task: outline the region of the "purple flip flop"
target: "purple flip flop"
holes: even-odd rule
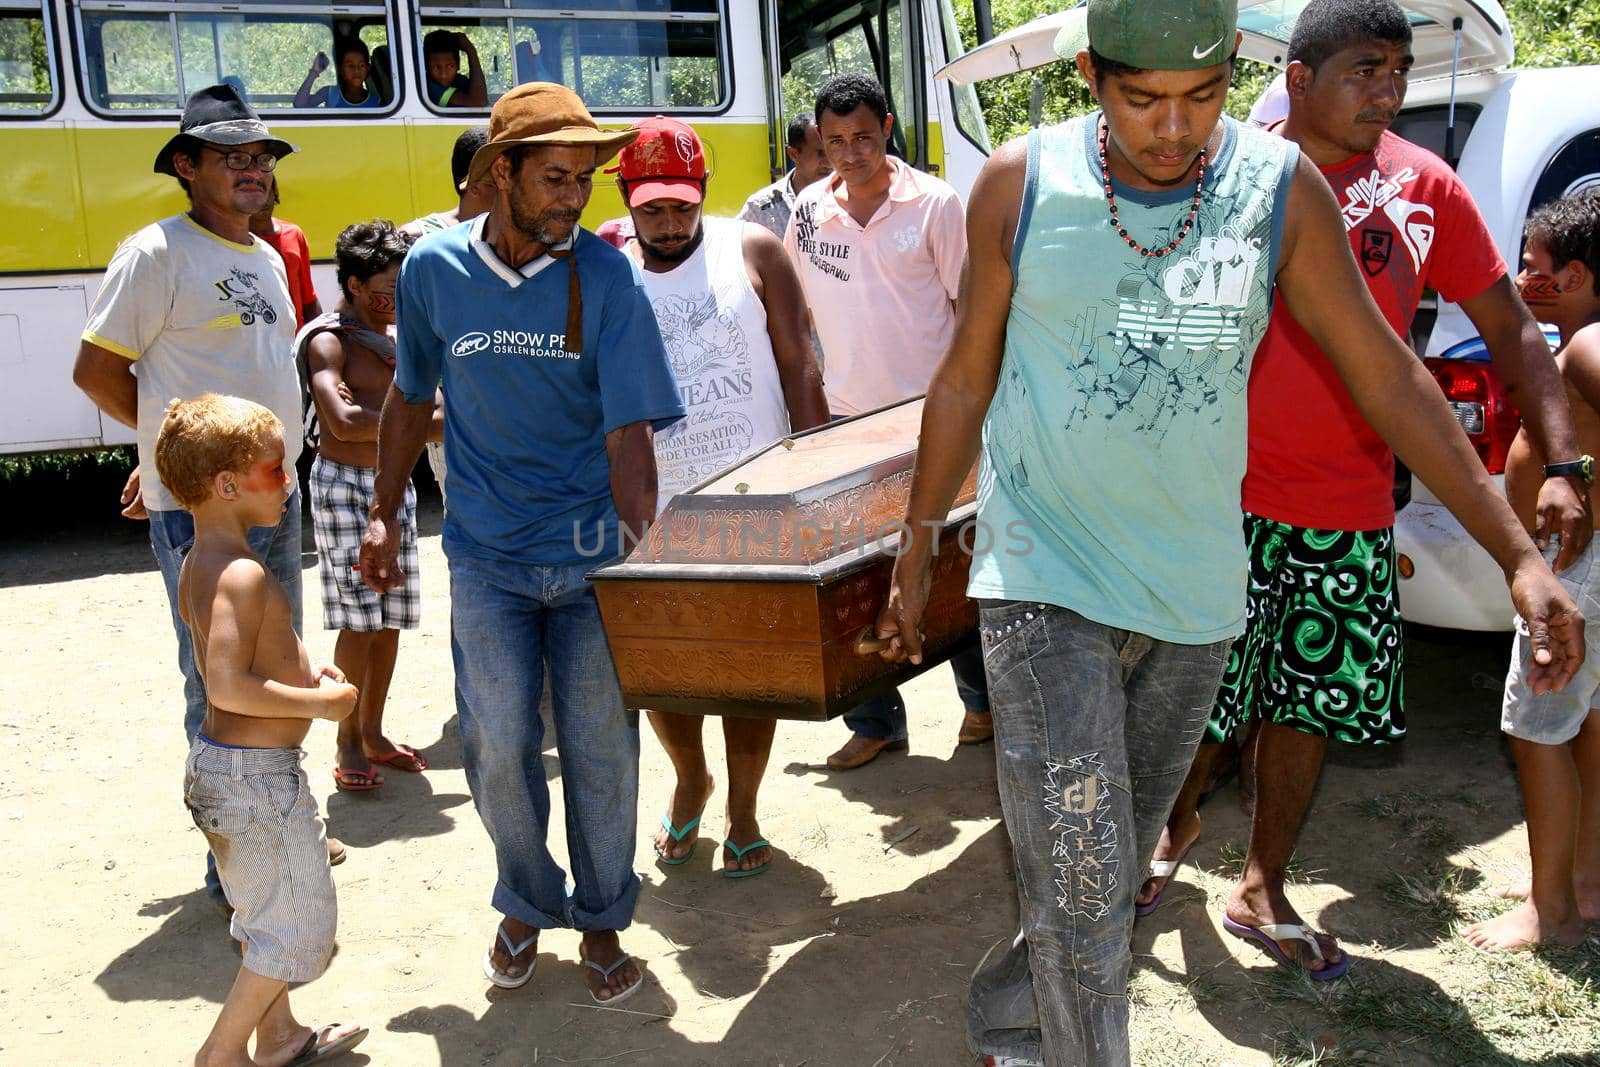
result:
[[[1322,951],[1310,927],[1302,924],[1266,924],[1260,927],[1252,927],[1236,922],[1225,914],[1221,922],[1225,930],[1237,937],[1258,943],[1281,965],[1303,971],[1312,981],[1330,981],[1343,976],[1349,969],[1351,958],[1346,952],[1340,962],[1315,971],[1303,967],[1297,960],[1285,953],[1277,943],[1278,940],[1300,939],[1308,943],[1317,959],[1323,959]]]
[[[1193,842],[1174,861],[1152,860],[1145,876],[1146,880],[1156,877],[1166,878],[1170,882],[1192,848]],[[1146,904],[1135,904],[1134,911],[1135,917],[1144,917],[1154,912],[1160,905],[1166,886],[1163,886],[1162,890]]]

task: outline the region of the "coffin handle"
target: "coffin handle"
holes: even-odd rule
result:
[[[891,639],[876,637],[874,626],[869,625],[863,628],[857,636],[854,646],[854,650],[857,655],[864,656],[880,653],[890,647]]]

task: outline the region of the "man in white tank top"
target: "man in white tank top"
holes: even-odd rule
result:
[[[638,124],[639,137],[620,154],[616,171],[636,236],[623,247],[640,267],[688,416],[654,437],[661,510],[672,497],[788,433],[825,423],[830,417],[811,343],[807,312],[798,277],[780,242],[762,227],[732,219],[702,218],[702,204],[707,174],[703,148],[695,131],[682,121],[659,117]],[[756,814],[758,792],[774,736],[774,719],[724,718],[729,788],[722,867],[726,878],[759,875],[770,864],[771,848],[761,835]],[[702,741],[703,716],[648,711],[650,722],[674,765],[678,780],[653,842],[659,859],[668,866],[687,862],[697,846],[699,820],[714,788]]]

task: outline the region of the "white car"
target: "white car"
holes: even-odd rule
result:
[[[1456,78],[1458,172],[1473,196],[1509,269],[1517,271],[1522,249],[1522,228],[1529,211],[1545,202],[1600,185],[1600,66],[1530,70],[1487,70]],[[1411,478],[1411,501],[1398,513],[1396,531],[1402,615],[1408,621],[1458,629],[1504,631],[1512,628],[1514,613],[1500,569],[1419,479]],[[1412,337],[1497,485],[1502,485],[1506,453],[1520,423],[1471,323],[1458,306],[1446,303],[1420,313]],[[1394,131],[1443,155],[1443,114],[1449,105],[1450,81],[1413,84]]]
[[[1504,11],[1491,0],[1401,0],[1413,24],[1415,62],[1404,108],[1393,131],[1453,162],[1475,200],[1510,271],[1519,269],[1523,223],[1529,211],[1544,202],[1600,185],[1600,67],[1509,70],[1515,48]],[[1402,616],[1411,622],[1467,630],[1510,630],[1514,614],[1501,571],[1421,482],[1402,469],[1397,472],[1397,546]],[[1419,311],[1411,337],[1497,485],[1503,485],[1504,458],[1520,422],[1469,319],[1456,304],[1436,304],[1430,297]],[[1011,74],[1054,61],[1053,38],[1070,15],[1063,11],[1012,29],[948,64],[936,77],[967,83]],[[1240,0],[1241,57],[1282,68],[1294,22],[1305,0]]]

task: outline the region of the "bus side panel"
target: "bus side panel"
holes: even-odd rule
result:
[[[87,309],[86,285],[81,279],[64,276],[59,283],[49,278],[35,278],[30,286],[0,281],[0,372],[7,385],[0,393],[0,453],[97,446],[102,443],[101,416],[93,403],[72,384],[72,365]]]
[[[88,268],[103,269],[122,240],[147,224],[187,210],[187,201],[174,177],[155,173],[152,168],[157,153],[176,131],[172,128],[83,126],[75,130],[82,199],[82,216],[88,232]]]
[[[708,163],[711,168],[706,205],[707,214],[718,217],[730,217],[736,215],[753,192],[771,183],[769,156],[769,131],[764,123],[735,123],[725,124],[703,123],[695,127],[708,148]]]
[[[399,226],[434,207],[431,197],[420,210],[411,183],[403,178],[409,155],[405,124],[388,121],[350,126],[331,124],[274,127],[274,132],[297,146],[299,152],[281,161],[277,173],[281,202],[274,214],[303,228],[313,260],[331,260],[339,231],[354,223],[386,218]],[[448,155],[439,188],[448,184]],[[325,307],[332,309],[333,301],[319,293]]]
[[[406,147],[410,164],[409,188],[416,211],[395,220],[399,224],[429,213],[456,208],[457,198],[451,191],[451,158],[455,140],[467,126],[463,125],[447,125],[407,121],[406,126]]]
[[[0,214],[7,222],[0,230],[0,275],[82,269],[89,263],[89,244],[80,205],[77,165],[72,143],[75,131],[59,125],[24,127],[7,126],[4,135],[5,149],[0,158]]]

